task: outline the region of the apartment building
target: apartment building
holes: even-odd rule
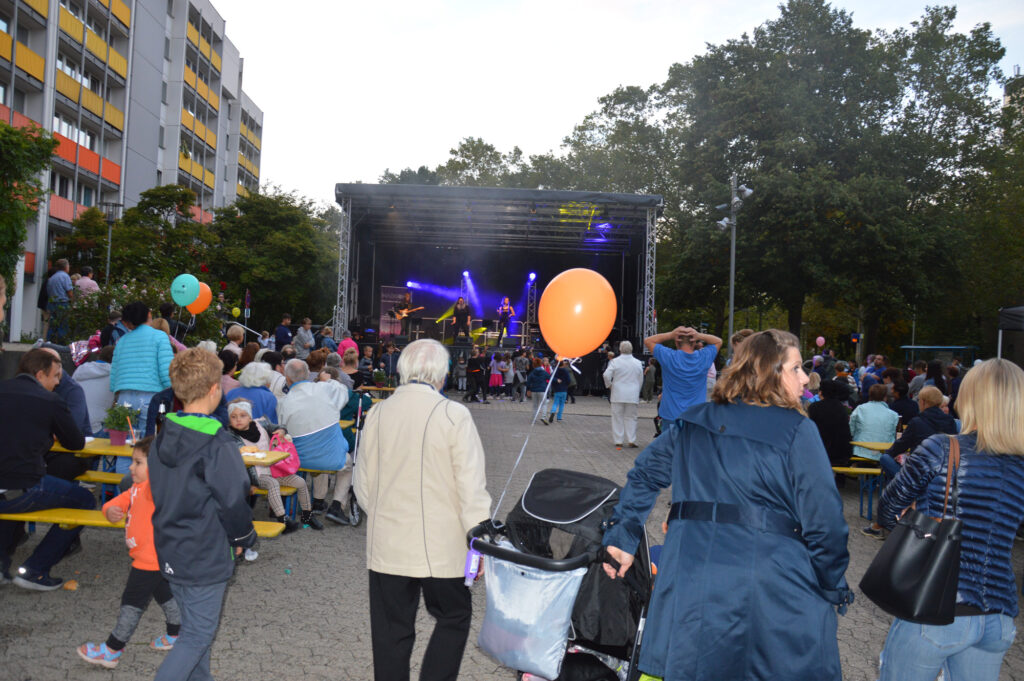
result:
[[[263,113],[242,90],[243,60],[225,33],[225,22],[208,0],[0,0],[0,120],[19,127],[37,125],[53,132],[59,143],[47,181],[51,191],[41,206],[36,224],[30,225],[25,256],[19,265],[10,318],[10,339],[39,331],[39,316],[35,303],[56,236],[71,230],[74,218],[91,206],[105,204],[135,205],[141,192],[157,185],[177,183],[192,188],[198,197],[193,219],[211,221],[213,208],[231,203],[238,195],[258,188]]]

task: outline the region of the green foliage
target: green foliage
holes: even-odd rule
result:
[[[127,405],[115,402],[106,412],[105,417],[102,422],[102,427],[107,430],[114,430],[126,432],[129,430],[129,420],[132,428],[138,428],[141,410],[133,408]]]
[[[0,274],[8,283],[8,294],[14,289],[13,274],[18,261],[23,253],[27,232],[26,223],[36,215],[39,200],[45,189],[40,178],[40,172],[50,167],[52,153],[58,144],[51,135],[38,127],[28,128],[16,128],[0,121]]]

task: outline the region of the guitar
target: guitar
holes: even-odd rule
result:
[[[400,320],[405,318],[411,315],[413,313],[425,309],[422,305],[421,307],[402,309],[404,310],[395,310],[395,317]]]

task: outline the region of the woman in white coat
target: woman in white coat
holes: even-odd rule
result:
[[[624,442],[633,448],[637,447],[636,439],[638,403],[643,382],[643,365],[641,361],[632,356],[632,344],[628,341],[622,341],[619,346],[620,355],[610,361],[603,374],[604,383],[610,390],[611,416],[613,439],[616,449],[621,450]]]

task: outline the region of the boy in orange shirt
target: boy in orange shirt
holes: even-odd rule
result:
[[[125,519],[126,542],[133,562],[122,597],[120,611],[115,627],[105,643],[85,643],[77,649],[78,654],[88,662],[108,668],[116,667],[126,644],[134,632],[151,598],[155,597],[165,614],[167,634],[156,638],[149,646],[164,651],[172,649],[180,629],[181,613],[168,584],[160,571],[154,544],[152,518],[154,507],[148,476],[148,451],[154,436],[148,436],[134,444],[130,469],[133,483],[131,488],[105,504],[102,510],[110,523]]]

